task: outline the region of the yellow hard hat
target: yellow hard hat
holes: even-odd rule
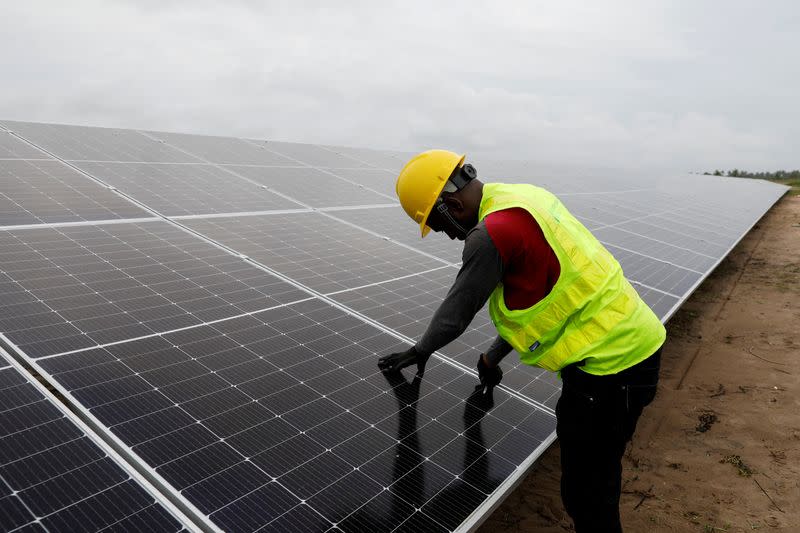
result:
[[[425,237],[431,228],[426,225],[429,215],[447,182],[455,169],[463,165],[466,155],[459,155],[451,151],[435,149],[423,152],[417,155],[407,162],[398,177],[396,184],[396,193],[403,208],[410,218],[420,225],[421,236]]]

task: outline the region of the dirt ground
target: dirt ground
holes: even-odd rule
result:
[[[790,192],[769,212],[699,288],[668,324],[668,339],[663,353],[661,379],[657,399],[645,410],[623,463],[622,524],[628,532],[684,532],[800,532],[800,351],[800,195]],[[479,529],[481,533],[520,531],[564,532],[573,530],[559,498],[559,449],[557,441],[542,457],[522,483]]]

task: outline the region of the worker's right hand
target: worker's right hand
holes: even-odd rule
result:
[[[413,364],[417,364],[417,375],[423,375],[427,361],[431,354],[422,354],[413,346],[404,352],[395,353],[379,358],[378,362],[378,366],[381,371],[389,373],[397,372],[404,368]]]

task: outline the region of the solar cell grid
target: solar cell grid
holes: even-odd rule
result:
[[[2,121],[3,126],[60,158],[69,161],[125,161],[148,162],[201,162],[197,159],[148,137],[134,130],[36,123],[9,121]]]
[[[632,280],[632,284],[642,298],[654,312],[658,316],[664,321],[669,318],[670,314],[681,299],[666,293],[643,285]]]
[[[33,160],[16,159],[12,160],[0,160],[0,226],[46,223],[148,217],[148,213],[127,200],[58,161],[41,159]]]
[[[251,140],[247,142],[252,142],[258,144],[263,144],[268,150],[311,167],[328,168],[368,167],[369,165],[358,160],[317,145],[298,143],[293,143],[274,141],[261,141]]]
[[[729,246],[708,241],[698,237],[691,233],[678,231],[669,227],[662,227],[645,220],[639,220],[617,225],[616,229],[638,235],[646,235],[649,240],[691,251],[699,255],[704,255],[712,259],[722,257]]]
[[[674,264],[649,258],[611,245],[605,246],[620,263],[627,278],[648,287],[667,292],[676,297],[686,293],[702,277],[700,272],[680,267]]]
[[[290,209],[300,209],[300,205],[268,191],[256,185],[231,174],[214,165],[200,164],[115,163],[111,162],[79,162],[75,164],[86,172],[123,192],[161,214],[171,216],[250,211],[260,211]]]
[[[665,261],[686,269],[702,272],[706,271],[715,263],[716,258],[706,254],[689,249],[679,244],[675,245],[645,236],[640,233],[629,231],[616,226],[597,230],[593,232],[596,237],[607,246],[613,246],[636,254],[654,258],[661,261]]]
[[[389,200],[396,202],[396,198],[395,185],[397,177],[397,172],[387,170],[380,168],[346,168],[344,169],[331,169],[331,171],[340,177],[376,191],[385,195],[384,203]]]
[[[49,159],[49,156],[43,153],[39,150],[20,140],[11,134],[0,129],[0,160],[9,159]]]
[[[686,209],[672,215],[652,215],[644,219],[649,223],[661,227],[665,227],[683,234],[690,234],[707,242],[718,244],[728,244],[732,243],[736,236],[732,233],[731,228],[725,228],[708,224],[707,222],[699,220],[692,220],[690,211]],[[680,214],[680,219],[674,215],[675,214]]]
[[[268,149],[267,143],[228,137],[197,135],[148,131],[146,135],[163,141],[172,146],[190,153],[210,163],[250,165],[283,165],[296,166],[296,161],[279,155]]]
[[[396,174],[400,171],[408,160],[416,154],[411,152],[407,152],[361,148],[334,146],[321,146],[324,148],[359,161],[367,165],[380,169],[388,170]]]
[[[563,200],[570,210],[575,215],[594,233],[611,228],[624,228],[626,231],[652,239],[658,239],[657,232],[652,231],[653,225],[668,233],[675,233],[679,228],[683,228],[683,234],[691,239],[706,240],[714,245],[726,241],[730,242],[734,235],[720,225],[720,221],[710,225],[709,220],[692,222],[693,218],[709,209],[708,199],[691,195],[670,194],[655,190],[633,191],[613,197],[606,195],[598,197],[564,195]],[[681,245],[684,239],[678,239],[673,245]],[[734,234],[737,238],[743,229]]]
[[[223,218],[193,219],[184,221],[188,227],[216,241],[224,244],[316,291],[327,293],[369,284],[441,267],[441,262],[414,252],[381,238],[339,222],[319,213],[297,213],[278,216],[266,215]]]
[[[574,215],[588,228],[593,231],[599,228],[621,224],[627,221],[638,220],[653,213],[653,209],[648,210],[646,204],[635,198],[642,193],[633,192],[611,197],[603,196],[581,195],[572,196],[568,194],[558,195],[570,211]],[[675,206],[656,201],[657,194],[653,191],[647,191],[644,195],[652,195],[651,205],[658,206],[663,210],[675,209]]]
[[[307,294],[230,254],[168,223],[157,221],[144,223],[69,227],[0,232],[0,246],[4,251],[0,260],[0,291],[2,295],[0,329],[29,356],[38,357],[175,329],[241,314],[304,298]]]
[[[117,530],[180,531],[183,525],[172,514],[99,447],[24,375],[0,356],[0,531],[86,531]]]
[[[760,213],[759,208],[765,200],[774,196],[774,191],[752,191],[753,195],[739,196],[735,202],[731,201],[726,205],[719,202],[719,199],[705,201],[702,206],[681,213],[680,220],[690,223],[693,227],[712,229],[733,239],[737,238],[751,226]],[[735,206],[734,212],[742,213],[742,216],[736,216],[731,214],[731,205]]]
[[[326,530],[334,524],[349,532],[367,523],[397,525],[415,516],[415,508],[434,509],[459,493],[482,503],[502,480],[553,431],[553,417],[501,391],[495,391],[493,408],[472,396],[477,380],[444,362],[431,361],[423,379],[411,380],[401,376],[383,376],[376,367],[376,354],[402,347],[406,344],[321,301],[309,301],[150,338],[38,360],[40,367],[176,489],[221,527],[251,532],[276,519],[275,527],[296,514],[313,529]],[[463,520],[472,510],[465,507],[452,510],[446,525]],[[424,500],[412,484],[416,479],[428,488]],[[425,519],[440,520],[433,513]]]
[[[246,178],[312,207],[350,206],[380,204],[384,204],[395,199],[386,195],[367,189],[360,185],[354,184],[322,170],[310,167],[273,167],[229,165],[223,167]]]
[[[329,214],[334,217],[387,237],[395,241],[439,258],[447,262],[455,263],[460,262],[463,243],[456,240],[449,240],[442,235],[430,234],[424,239],[420,238],[418,227],[408,217],[400,206],[383,206],[385,207],[367,208],[338,211]]]

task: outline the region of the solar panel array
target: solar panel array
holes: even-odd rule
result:
[[[192,135],[2,121],[0,148],[1,180],[0,339],[11,352],[51,382],[104,439],[124,447],[129,464],[143,471],[198,528],[240,531],[444,531],[476,527],[554,439],[554,408],[561,388],[556,376],[507,358],[504,383],[490,398],[475,394],[475,359],[497,334],[483,310],[464,335],[434,356],[423,375],[386,376],[377,371],[376,356],[407,348],[421,334],[458,271],[461,244],[433,236],[422,241],[393,198],[394,180],[408,153]],[[638,179],[577,175],[530,180],[552,189],[613,252],[646,301],[665,320],[784,190],[763,182],[692,177]],[[518,183],[531,173],[523,162],[475,161],[481,174]],[[14,512],[15,499],[0,505],[0,516]],[[19,411],[19,420],[36,426],[36,415]],[[87,522],[86,529],[101,529],[102,523]]]

